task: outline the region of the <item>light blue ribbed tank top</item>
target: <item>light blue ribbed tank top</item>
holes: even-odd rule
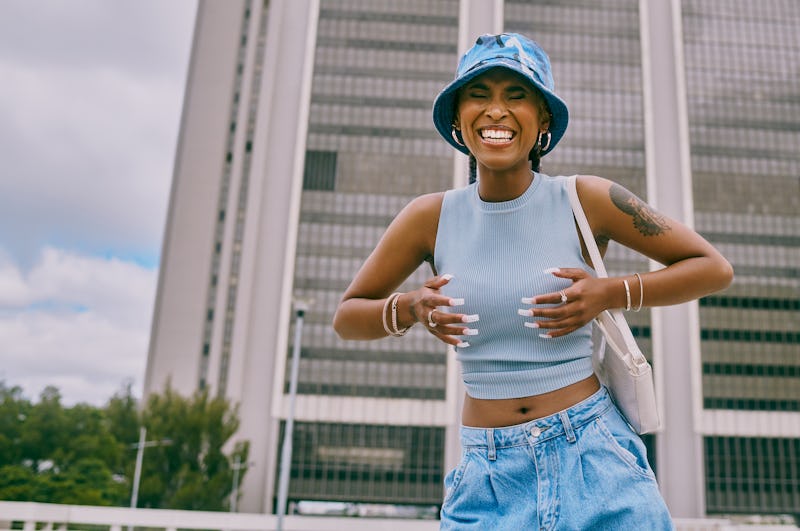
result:
[[[544,330],[525,327],[522,323],[533,318],[518,315],[517,309],[532,307],[521,303],[521,298],[554,292],[569,286],[572,282],[542,271],[555,267],[576,267],[594,273],[582,258],[580,244],[566,188],[567,179],[536,173],[530,187],[518,198],[503,202],[485,202],[479,198],[477,184],[445,192],[436,239],[434,258],[437,274],[453,274],[453,278],[441,291],[448,296],[465,299],[465,305],[449,309],[454,312],[480,315],[480,320],[470,326],[479,329],[479,335],[462,337],[471,346],[456,349],[467,393],[474,398],[489,399],[516,398],[550,392],[591,376],[591,323],[566,336],[548,339],[538,337]]]

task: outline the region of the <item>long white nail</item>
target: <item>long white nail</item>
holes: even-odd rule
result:
[[[461,348],[465,348],[470,346],[471,345],[467,342],[461,342],[457,344],[456,347]]]
[[[449,306],[460,306],[465,304],[465,300],[462,298],[454,298],[449,300]]]
[[[538,329],[540,326],[538,322],[524,322],[524,326],[530,328]]]
[[[521,303],[526,304],[534,304],[534,302],[535,298],[531,297],[529,298],[523,298],[521,299]]]
[[[466,335],[471,336],[478,335],[479,331],[478,329],[464,328],[462,332],[462,335]]]
[[[539,337],[545,339],[552,339],[552,338],[549,334],[543,333],[539,334]]]
[[[453,276],[452,274],[445,274],[441,276],[441,278],[449,281],[450,280],[454,277]]]
[[[465,323],[471,323],[479,321],[479,314],[474,314],[470,315],[464,315],[462,318],[462,322]]]
[[[550,274],[561,271],[559,267],[551,267],[553,268],[548,268],[543,270],[543,273],[548,274]]]
[[[529,309],[518,309],[518,314],[522,316],[529,317],[533,316],[533,310]]]

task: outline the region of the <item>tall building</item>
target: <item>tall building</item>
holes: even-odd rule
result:
[[[203,387],[239,403],[242,424],[238,437],[251,441],[251,463],[242,487],[241,511],[274,511],[281,437],[288,412],[289,359],[294,345],[293,299],[311,302],[303,325],[289,497],[293,503],[306,501],[434,507],[441,503],[443,474],[459,459],[457,428],[462,389],[453,356],[419,326],[403,338],[361,342],[339,340],[329,324],[342,292],[393,216],[414,196],[463,184],[465,160],[436,136],[429,114],[434,96],[452,77],[458,56],[481,32],[518,31],[535,39],[551,54],[557,91],[570,105],[571,125],[559,148],[543,160],[546,174],[592,173],[614,179],[666,212],[694,226],[727,255],[737,271],[733,286],[726,292],[678,307],[631,314],[632,326],[643,349],[652,354],[665,422],[664,430],[646,439],[668,504],[677,516],[741,512],[794,513],[800,505],[800,114],[800,6],[791,0],[688,0],[669,2],[638,0],[295,0],[206,2],[199,4],[166,232],[144,392],[157,392],[168,384],[186,394]],[[606,259],[611,274],[646,270],[651,264],[621,247],[611,247]],[[401,290],[414,288],[431,273],[421,267]]]

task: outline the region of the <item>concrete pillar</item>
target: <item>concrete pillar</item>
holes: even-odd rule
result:
[[[479,35],[490,33],[496,34],[503,32],[504,22],[504,0],[461,0],[459,14],[459,28],[458,57],[453,60],[453,71],[454,75],[458,58],[472,46]],[[452,421],[446,428],[445,468],[448,470],[456,466],[460,458],[461,451],[459,435],[461,412],[465,390],[460,374],[460,368],[452,349],[448,349],[448,372],[447,402]],[[454,150],[453,187],[460,187],[468,183],[468,157]]]
[[[693,227],[693,205],[680,0],[656,1],[641,0],[640,5],[648,202],[661,212]],[[653,358],[664,429],[656,437],[656,461],[661,489],[674,518],[698,518],[705,514],[704,464],[701,434],[695,428],[695,421],[702,409],[702,400],[698,307],[696,301],[682,305],[652,309]]]
[[[243,262],[240,275],[236,314],[249,317],[237,321],[234,330],[234,344],[243,350],[241,372],[241,426],[238,437],[250,441],[251,466],[242,483],[241,512],[271,513],[277,467],[278,430],[291,310],[295,249],[307,131],[319,4],[319,0],[294,0],[290,2],[271,2],[263,67],[258,110],[254,139],[246,225],[242,256],[252,257]]]

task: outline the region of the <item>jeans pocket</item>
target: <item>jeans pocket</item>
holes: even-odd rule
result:
[[[595,421],[597,428],[608,444],[609,449],[633,472],[647,478],[656,479],[647,460],[645,447],[641,440],[630,428],[624,420],[619,415],[619,422],[615,422],[614,418],[609,416],[617,414],[613,411],[608,414],[598,417]]]
[[[461,483],[466,471],[468,465],[471,459],[472,452],[468,449],[464,449],[462,452],[462,456],[458,465],[448,473],[445,479],[445,495],[443,501],[443,507],[452,498]]]

